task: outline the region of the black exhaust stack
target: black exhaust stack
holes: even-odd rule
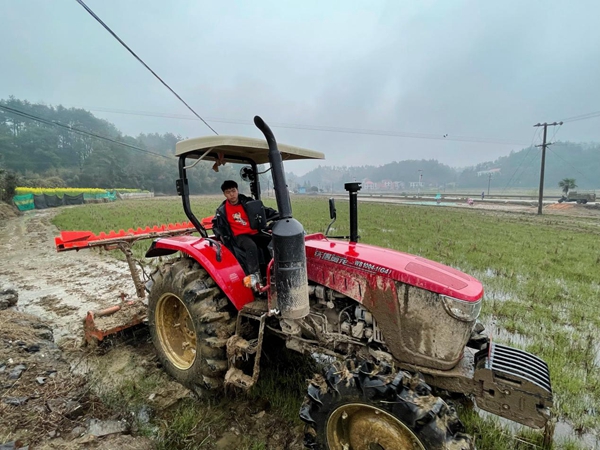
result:
[[[356,243],[359,238],[358,234],[357,203],[357,193],[362,187],[360,182],[353,182],[351,183],[345,183],[344,186],[345,190],[349,192],[349,204],[350,226],[350,242]]]
[[[289,193],[286,182],[282,159],[274,136],[270,128],[259,116],[255,116],[254,123],[264,135],[269,147],[269,159],[271,167],[274,189],[280,218],[275,223],[272,229],[272,236],[274,255],[275,286],[277,306],[283,319],[297,319],[305,317],[309,313],[310,307],[309,303],[304,234],[303,226],[293,218]]]

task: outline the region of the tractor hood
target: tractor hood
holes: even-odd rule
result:
[[[328,239],[322,234],[305,236],[308,277],[310,281],[327,287],[359,302],[372,314],[378,331],[374,336],[386,345],[390,352],[398,361],[447,371],[459,364],[481,308],[483,293],[483,287],[479,281],[455,269],[418,256],[369,245]]]
[[[334,270],[341,270],[363,276],[374,277],[384,277],[389,279],[468,302],[475,302],[481,300],[483,293],[483,286],[478,280],[453,268],[444,265],[418,256],[370,245],[328,239],[322,234],[306,235],[306,250],[307,258],[313,262],[320,261],[315,267],[321,267],[325,264]]]

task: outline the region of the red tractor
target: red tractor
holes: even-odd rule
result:
[[[302,225],[294,219],[282,160],[324,158],[320,153],[276,143],[273,133],[259,116],[254,121],[267,140],[219,136],[186,140],[176,144],[180,177],[176,182],[185,213],[201,237],[189,235],[157,238],[145,256],[152,257],[180,254],[160,264],[145,287],[149,290],[148,319],[152,339],[166,372],[201,396],[229,385],[248,390],[257,382],[264,339],[282,338],[287,348],[320,357],[327,362],[322,373],[313,376],[299,417],[306,423],[305,444],[310,449],[454,449],[473,449],[473,439],[466,434],[453,406],[434,393],[461,394],[474,400],[478,408],[531,427],[542,428],[549,422],[552,394],[548,367],[542,359],[518,349],[490,342],[477,322],[484,292],[480,281],[453,268],[413,255],[359,243],[357,220],[357,195],[361,183],[347,183],[350,211],[350,237],[331,238],[321,233],[306,235]],[[254,227],[272,235],[272,259],[265,262],[266,283],[259,294],[245,285],[246,274],[231,249],[211,235],[190,209],[187,171],[202,160],[243,164],[240,175],[249,182],[254,201],[247,204],[249,218]],[[270,164],[279,217],[266,228],[261,199],[259,165]],[[335,203],[330,199],[330,218],[335,221]]]

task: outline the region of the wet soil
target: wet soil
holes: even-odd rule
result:
[[[247,448],[249,435],[256,442],[264,442],[268,449],[302,449],[302,431],[300,427],[245,399],[224,401],[222,405],[213,403],[208,405],[192,397],[189,391],[166,376],[159,366],[145,326],[114,344],[97,348],[83,347],[83,319],[88,311],[103,309],[135,297],[135,289],[126,263],[91,250],[56,253],[53,239],[59,232],[50,222],[58,210],[42,210],[16,215],[12,210],[0,217],[0,290],[13,287],[19,294],[17,306],[0,311],[0,444],[11,443],[10,449],[28,445],[30,449],[72,449],[91,448],[108,449],[119,448],[137,450],[158,448],[160,432],[142,433],[132,415],[137,414],[120,408],[118,386],[125,381],[158,376],[159,381],[143,410],[147,409],[153,420],[148,425],[168,430],[170,417],[181,402],[198,402],[198,411],[208,408],[222,419],[203,440],[201,448],[216,449]],[[105,427],[123,424],[122,430],[99,437],[92,434],[92,425],[95,421]],[[200,448],[193,446],[180,447],[168,444],[168,448]]]
[[[90,250],[57,253],[54,246],[54,238],[58,233],[56,228],[51,223],[52,217],[56,214],[56,210],[29,211],[19,217],[8,219],[0,231],[0,252],[3,261],[0,267],[0,289],[5,284],[9,284],[19,292],[19,310],[41,317],[51,323],[56,341],[71,337],[80,338],[81,322],[87,311],[102,309],[120,302],[122,292],[126,297],[135,298],[135,291],[126,263],[99,254]]]

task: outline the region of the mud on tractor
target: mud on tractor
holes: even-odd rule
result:
[[[326,365],[310,382],[300,416],[305,423],[305,445],[312,449],[475,449],[474,439],[466,434],[452,403],[437,395],[458,394],[473,399],[479,409],[534,428],[544,428],[549,423],[552,395],[548,366],[542,359],[521,350],[489,341],[477,319],[482,305],[483,287],[478,280],[455,269],[418,256],[359,243],[357,196],[361,183],[347,183],[350,214],[350,236],[333,238],[321,233],[305,234],[303,226],[294,218],[282,160],[324,158],[321,153],[276,143],[273,133],[260,117],[254,121],[267,140],[220,136],[184,140],[176,145],[180,176],[176,185],[190,224],[169,229],[139,231],[136,237],[157,237],[147,252],[146,257],[173,256],[160,264],[147,284],[147,322],[159,358],[167,373],[199,395],[216,393],[229,385],[248,390],[258,381],[263,341],[279,337],[289,349],[312,355],[325,355]],[[211,222],[198,220],[190,208],[187,172],[201,160],[242,164],[241,175],[248,183],[254,200],[247,205],[249,218],[254,228],[272,235],[272,258],[265,261],[266,282],[258,294],[243,283],[247,276],[233,251],[207,232]],[[279,217],[266,228],[259,178],[259,165],[270,164]],[[56,244],[60,251],[72,248],[76,239],[67,235]],[[98,242],[123,242],[127,236],[106,236]],[[331,223],[336,220],[335,204],[329,199]],[[138,297],[146,297],[138,280]],[[193,229],[200,237],[188,233]]]

